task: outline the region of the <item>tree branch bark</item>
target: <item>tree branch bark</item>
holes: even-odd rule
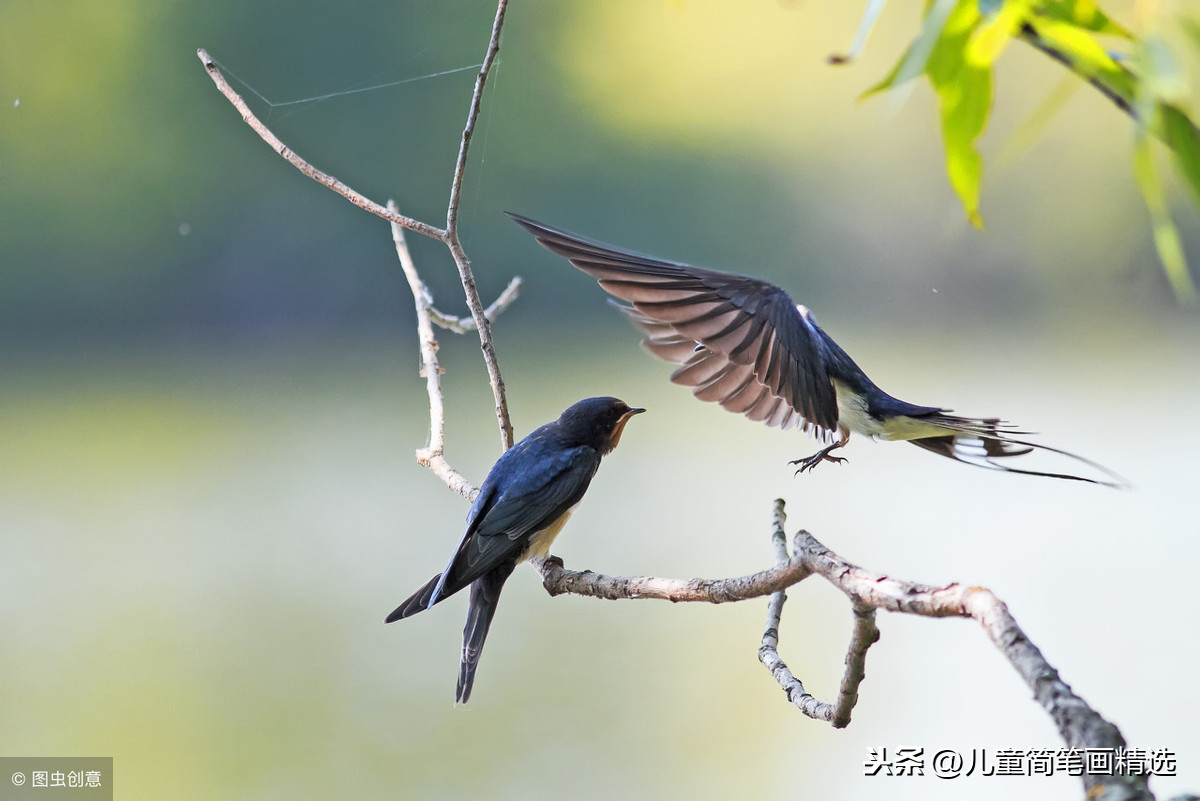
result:
[[[393,222],[391,228],[399,260],[414,298],[422,366],[421,373],[425,378],[429,402],[430,432],[427,446],[415,452],[419,463],[427,467],[452,490],[472,502],[478,491],[472,484],[448,463],[444,456],[445,415],[441,381],[442,370],[437,359],[438,343],[434,334],[432,322],[433,302],[431,293],[420,277],[405,240],[403,226]],[[388,208],[393,210],[395,202],[389,201]]]
[[[489,321],[477,290],[470,262],[461,244],[458,231],[458,218],[462,184],[472,138],[488,76],[493,66],[500,47],[500,39],[507,7],[507,0],[499,0],[485,57],[476,79],[451,183],[444,241],[458,268],[468,307],[479,334],[481,348],[495,402],[495,412],[500,431],[502,450],[510,449],[514,443],[513,430],[506,402],[506,391],[492,337]]]
[[[463,334],[477,329],[474,319],[470,317],[456,317],[442,312],[435,307],[431,306],[429,312],[432,323],[443,329],[459,334]],[[523,286],[523,279],[519,277],[514,277],[502,292],[484,312],[485,316],[491,323],[514,302]]]
[[[792,702],[807,716],[841,727],[847,724],[864,675],[867,649],[879,638],[873,615],[879,609],[931,617],[967,617],[975,620],[1034,693],[1036,699],[1053,720],[1066,744],[1073,748],[1124,748],[1125,742],[1116,726],[1106,720],[1071,690],[1019,626],[1005,604],[986,588],[960,585],[930,586],[873,573],[848,562],[802,529],[795,534],[790,559],[783,548],[785,515],[783,499],[774,501],[772,535],[777,558],[776,567],[746,576],[724,579],[674,579],[647,577],[610,577],[590,571],[568,571],[557,558],[534,562],[550,595],[567,593],[607,599],[652,598],[676,601],[719,603],[772,595],[760,658]],[[847,595],[854,613],[855,624],[836,708],[813,698],[778,656],[778,630],[786,588],[814,575],[820,576]],[[1145,776],[1086,775],[1082,777],[1089,799],[1112,800],[1152,799]]]

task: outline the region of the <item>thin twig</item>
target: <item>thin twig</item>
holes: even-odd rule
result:
[[[427,447],[416,450],[417,461],[427,467],[451,489],[469,500],[473,500],[478,490],[444,459],[444,431],[445,427],[444,404],[441,386],[441,370],[437,357],[438,344],[431,324],[432,296],[420,277],[409,251],[402,226],[392,222],[391,228],[399,260],[412,292],[415,304],[423,374],[426,379],[430,418],[430,433]],[[388,209],[395,210],[394,201],[389,200]]]
[[[203,47],[196,52],[210,77],[219,90],[240,113],[243,120],[276,152],[305,175],[333,190],[361,208],[390,222],[439,241],[444,241],[447,233],[443,230],[388,209],[363,195],[333,176],[318,169],[299,156],[279,139],[249,108],[243,99],[230,85],[215,63]]]
[[[498,361],[491,332],[491,325],[482,305],[474,279],[470,262],[460,244],[456,231],[451,231],[447,243],[449,249],[458,268],[468,307],[477,329],[480,340],[481,349],[494,399],[494,409],[500,431],[502,451],[511,448],[514,442],[514,436],[506,398],[506,389]]]
[[[506,450],[513,445],[513,431],[507,406],[505,387],[491,335],[490,324],[477,290],[470,262],[461,244],[458,232],[458,218],[462,184],[472,137],[478,117],[486,81],[498,53],[502,29],[508,0],[499,0],[487,51],[476,80],[466,123],[463,131],[453,176],[447,213],[447,222],[444,240],[458,268],[468,307],[479,334],[483,355],[495,401],[495,411],[501,435],[502,448]]]
[[[869,572],[840,557],[802,529],[794,536],[792,557],[776,567],[749,576],[714,580],[698,579],[684,580],[646,577],[624,578],[566,570],[559,559],[551,558],[535,563],[551,596],[564,593],[612,599],[652,597],[674,601],[721,602],[775,594],[813,574],[820,575],[848,596],[856,610],[856,626],[847,660],[847,677],[842,684],[842,696],[856,695],[862,658],[873,639],[874,622],[857,610],[884,610],[933,617],[966,617],[974,619],[1032,690],[1040,705],[1050,714],[1066,744],[1073,748],[1117,748],[1126,745],[1118,729],[1093,710],[1062,681],[1054,669],[1018,625],[1004,603],[986,588],[950,584],[937,588]],[[1089,798],[1120,799],[1153,799],[1144,776],[1086,775],[1082,777]],[[782,527],[784,501],[776,500],[775,518]],[[774,628],[777,645],[777,620],[768,619],[768,629]],[[852,703],[845,699],[847,716]]]
[[[477,329],[474,319],[469,317],[457,317],[443,313],[435,307],[430,306],[429,311],[431,321],[439,327],[457,334],[463,334]],[[516,276],[489,307],[485,310],[484,315],[491,323],[516,300],[523,286],[523,278]]]
[[[832,705],[820,701],[806,691],[801,680],[794,675],[778,653],[779,637],[783,605],[786,601],[786,590],[780,589],[770,595],[766,624],[758,654],[759,660],[783,689],[788,700],[808,717],[828,722],[833,719],[834,710]],[[781,567],[789,563],[785,526],[786,517],[780,504],[773,507],[772,522],[772,541],[776,557],[776,566]]]
[[[875,622],[875,609],[863,604],[855,603],[853,607],[854,617],[854,627],[845,662],[846,668],[839,691],[837,703],[832,715],[831,724],[836,728],[844,728],[850,723],[852,711],[858,700],[858,689],[865,677],[865,663],[867,650],[881,637]]]
[[[1084,74],[1072,58],[1045,40],[1030,23],[1023,23],[1018,32],[1019,38],[1065,67],[1090,84],[1109,100],[1120,110],[1137,122],[1138,116],[1131,99],[1127,98],[1114,88],[1104,83],[1096,77]]]
[[[452,178],[447,215],[447,229],[441,229],[399,213],[394,203],[383,206],[307,162],[288,147],[251,111],[241,96],[233,89],[205,49],[198,49],[197,54],[217,88],[241,114],[244,121],[282,157],[304,174],[336,192],[362,208],[398,226],[437,240],[446,245],[457,267],[471,317],[471,326],[433,309],[428,290],[418,276],[402,236],[393,235],[405,270],[418,308],[418,323],[436,321],[453,331],[477,329],[494,399],[502,446],[506,451],[513,443],[513,431],[508,410],[505,390],[489,323],[517,297],[521,284],[519,277],[514,279],[491,307],[484,309],[476,285],[470,262],[461,244],[458,229],[458,210],[470,143],[479,113],[485,84],[498,52],[507,0],[499,0],[485,59],[477,76]],[[416,457],[456,492],[470,497],[475,489],[446,462],[443,455],[444,415],[441,409],[440,378],[430,366],[429,357],[436,363],[436,341],[430,331],[420,331],[424,372],[429,383],[431,430],[429,447],[418,452]]]
[[[485,85],[488,77],[499,51],[501,34],[507,7],[507,0],[499,0],[486,53],[475,82],[467,119],[461,139],[452,182],[447,212],[446,231],[451,232],[456,231],[460,202],[462,185],[472,137],[479,114]]]

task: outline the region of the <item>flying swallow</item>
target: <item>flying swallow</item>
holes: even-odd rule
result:
[[[435,576],[385,618],[385,624],[422,612],[469,585],[471,589],[455,701],[468,702],[480,654],[492,621],[502,587],[519,563],[533,556],[544,556],[569,516],[584,495],[603,458],[615,448],[630,417],[645,411],[610,396],[584,399],[566,409],[558,419],[535,430],[502,455],[489,472],[467,516],[466,528],[458,547],[443,572]]]
[[[591,241],[510,212],[512,219],[531,233],[544,248],[564,257],[622,303],[613,302],[646,335],[642,342],[655,356],[682,365],[671,374],[672,382],[692,387],[694,396],[773,427],[801,429],[828,445],[812,455],[792,462],[803,473],[823,461],[844,462],[831,453],[847,444],[851,431],[875,439],[908,441],[931,452],[972,465],[1009,472],[1082,481],[1117,487],[1128,484],[1107,468],[1065,451],[1018,438],[1029,434],[997,418],[973,418],[954,415],[942,407],[916,405],[895,398],[877,387],[850,357],[819,325],[806,307],[796,304],[783,289],[758,279],[666,261]],[[1029,454],[1036,449],[1072,458],[1111,477],[1113,481],[1013,467],[995,460]]]

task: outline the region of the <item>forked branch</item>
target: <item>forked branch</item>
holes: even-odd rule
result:
[[[791,556],[787,556],[784,501],[774,501],[772,535],[777,562],[773,568],[746,576],[718,580],[604,576],[590,571],[569,571],[555,558],[535,563],[551,596],[565,593],[609,599],[630,598],[655,598],[673,601],[723,603],[770,595],[767,623],[758,656],[790,698],[804,715],[842,727],[848,724],[865,672],[866,652],[880,636],[874,620],[876,609],[933,617],[967,617],[976,621],[1034,693],[1036,700],[1050,715],[1069,748],[1124,748],[1125,742],[1117,727],[1107,721],[1071,690],[1019,626],[1003,602],[988,589],[957,584],[929,586],[873,573],[849,562],[802,529],[794,535]],[[836,705],[819,701],[809,693],[778,656],[779,628],[786,588],[817,574],[848,596],[855,622],[846,660],[846,668]],[[1089,798],[1120,799],[1152,799],[1145,776],[1087,775],[1082,777]]]
[[[515,278],[493,306],[485,310],[479,295],[469,260],[461,245],[458,230],[458,211],[461,199],[461,187],[485,85],[498,53],[507,0],[499,0],[485,58],[477,75],[451,181],[446,228],[440,228],[401,214],[394,204],[381,205],[309,163],[292,150],[254,114],[245,101],[232,87],[205,49],[201,48],[197,53],[208,74],[218,89],[240,113],[243,120],[277,153],[304,174],[346,198],[356,205],[398,226],[442,242],[450,252],[457,266],[474,329],[478,331],[483,356],[494,398],[496,414],[503,450],[513,445],[513,434],[503,381],[490,328],[490,318],[504,309],[517,296],[521,281]],[[463,494],[465,480],[458,474],[438,470],[445,460],[423,460],[450,488]],[[470,330],[463,323],[438,312],[439,319],[451,322],[450,329]],[[431,450],[442,436],[431,427]],[[422,360],[426,363],[425,340],[422,334]],[[430,302],[426,313],[432,319],[434,311]],[[431,404],[431,424],[436,412]],[[419,309],[423,302],[414,295]],[[417,291],[410,276],[410,285]],[[431,349],[436,352],[436,340]]]

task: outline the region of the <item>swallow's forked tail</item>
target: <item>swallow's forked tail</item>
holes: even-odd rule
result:
[[[1008,424],[993,418],[966,418],[941,412],[921,418],[925,422],[932,423],[947,430],[947,435],[908,440],[913,444],[953,460],[989,469],[1021,474],[1081,481],[1119,489],[1127,489],[1132,486],[1126,479],[1102,465],[1073,453],[1045,445],[1017,439],[1015,435],[1028,435],[1032,432],[1011,430]],[[1068,473],[1042,471],[1013,467],[994,460],[1028,454],[1036,450],[1065,456],[1104,474],[1108,479],[1094,478]]]
[[[470,696],[480,655],[492,621],[503,585],[517,565],[513,563],[500,565],[471,584],[468,616],[463,632],[463,642],[456,696],[456,702],[467,703]]]

